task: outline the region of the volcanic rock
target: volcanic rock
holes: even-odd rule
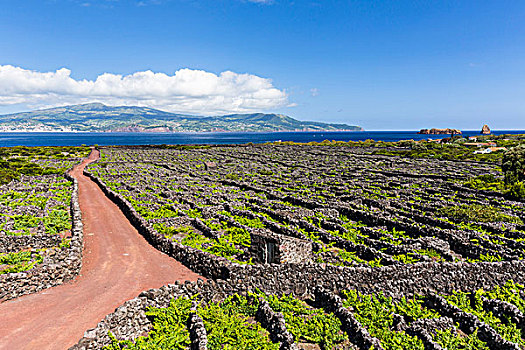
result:
[[[485,124],[485,126],[484,124],[480,133],[486,135],[490,134],[491,132],[490,127],[489,129],[488,125]]]

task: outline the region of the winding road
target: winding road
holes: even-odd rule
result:
[[[129,222],[116,205],[107,198],[97,185],[83,174],[83,167],[99,158],[99,151],[93,151],[89,157],[71,171],[71,175],[78,180],[79,190],[79,200],[84,228],[84,242],[83,265],[79,276],[74,280],[63,285],[47,289],[35,294],[23,296],[0,304],[0,349],[18,350],[23,349],[66,349],[76,343],[83,335],[86,330],[95,327],[99,321],[124,302],[137,296],[141,291],[184,280],[196,281],[199,276],[173,259],[152,247]]]

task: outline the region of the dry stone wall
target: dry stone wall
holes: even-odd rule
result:
[[[35,293],[44,289],[62,284],[76,277],[80,271],[82,264],[83,236],[83,228],[81,218],[81,213],[78,201],[78,182],[67,173],[65,176],[68,180],[73,182],[73,188],[70,207],[72,220],[71,239],[69,247],[58,248],[51,250],[44,260],[43,263],[28,271],[19,273],[12,273],[0,275],[0,301],[12,299],[27,294]],[[58,237],[50,236],[42,239],[34,237],[4,237],[0,244],[4,248],[22,248],[31,246],[33,250],[58,245],[55,241],[61,241]]]
[[[324,264],[284,264],[246,265],[236,264],[222,258],[170,241],[153,230],[120,195],[107,188],[103,183],[92,177],[113,201],[117,203],[135,226],[154,246],[177,259],[190,268],[212,279],[208,282],[176,284],[144,292],[134,299],[127,302],[99,323],[97,327],[86,332],[84,337],[73,349],[97,349],[110,343],[108,331],[112,332],[119,339],[134,339],[151,329],[151,324],[144,312],[149,307],[166,307],[171,299],[180,296],[190,297],[196,294],[204,301],[219,301],[235,293],[243,294],[258,289],[266,293],[280,295],[288,292],[302,299],[314,298],[316,287],[320,286],[330,292],[337,293],[345,289],[353,289],[365,293],[383,292],[397,299],[415,294],[432,295],[436,293],[451,293],[458,290],[469,291],[481,288],[486,290],[512,279],[519,283],[525,283],[525,262],[519,261],[487,263],[468,263],[428,262],[406,265],[400,264],[377,268],[357,267],[341,267]],[[424,338],[428,331],[416,329],[412,332]],[[428,347],[434,345],[428,340]]]
[[[45,236],[39,235],[41,236],[4,236],[0,237],[0,252],[19,251],[23,249],[33,248],[37,249],[54,247],[59,245],[62,240],[60,236],[56,235],[50,236],[52,235]]]
[[[109,189],[107,185],[94,176],[88,171],[84,169],[84,174],[92,179],[112,201],[116,204],[144,238],[157,249],[171,256],[192,270],[199,273],[205,277],[215,279],[225,279],[229,278],[229,272],[233,267],[234,264],[224,258],[218,257],[200,250],[185,246],[177,242],[172,241],[157,232],[141,217],[127,200],[121,195]]]
[[[524,249],[521,242],[508,239],[514,233],[518,239],[521,232],[509,230],[499,245],[488,240],[476,246],[472,241],[481,237],[475,230],[458,227],[435,216],[420,215],[426,208],[424,203],[409,205],[389,199],[367,198],[346,203],[318,201],[314,198],[298,198],[229,179],[223,180],[224,184],[265,194],[266,198],[281,199],[298,206],[303,210],[322,213],[316,232],[337,247],[347,245],[361,257],[367,254],[382,258],[386,266],[379,267],[355,266],[335,266],[327,263],[241,264],[186,246],[159,234],[148,221],[143,219],[126,199],[86,170],[85,174],[91,177],[121,209],[138,230],[152,245],[181,262],[191,269],[210,279],[206,284],[202,282],[171,285],[145,292],[106,317],[96,328],[88,332],[74,349],[93,349],[109,343],[108,331],[113,332],[118,339],[132,339],[148,331],[152,327],[144,312],[147,307],[166,307],[171,299],[181,295],[190,296],[197,294],[202,301],[219,301],[232,294],[258,290],[273,295],[291,294],[305,300],[327,301],[327,308],[336,306],[332,296],[343,290],[356,290],[365,294],[381,292],[397,300],[417,294],[428,296],[451,293],[455,291],[473,291],[481,288],[487,290],[511,280],[525,284],[525,264],[515,253]],[[413,250],[432,249],[439,253],[443,261],[434,261],[425,256],[412,255],[422,262],[407,264],[387,257],[392,255],[409,253],[401,247],[380,239],[379,235],[382,228],[404,233],[403,242],[410,243]],[[312,223],[283,214],[277,205],[266,210],[256,197],[251,197],[249,205],[262,213],[310,232],[315,230]],[[369,226],[355,228],[363,234],[361,245],[331,236],[328,231],[343,230],[338,213]],[[432,326],[423,323],[404,326],[400,315],[398,326],[424,340],[425,348],[440,349],[430,335]],[[472,318],[460,320],[465,327],[476,325],[484,327],[484,339],[497,347],[510,349],[514,346],[492,334],[492,329]],[[280,245],[279,240],[252,234],[253,246],[250,253],[257,256],[268,242]],[[315,249],[315,245],[296,229],[287,231],[287,225],[274,225],[276,233],[298,238],[297,242],[306,242]],[[465,260],[453,262],[459,253],[463,258],[477,259],[482,254],[498,254],[507,261],[470,263]],[[257,217],[266,225],[272,224],[260,215],[234,208],[223,205],[231,214],[253,219]],[[348,313],[339,306],[339,318],[345,321],[349,329],[360,329]],[[444,311],[445,316],[438,322],[448,325],[457,315],[456,310]],[[202,232],[211,237],[219,236],[219,231],[209,230],[199,219],[195,219]],[[363,333],[358,343],[362,349],[376,341]],[[488,231],[497,233],[501,229],[487,224],[482,227]],[[309,247],[291,246],[290,251],[313,250]],[[191,209],[197,208],[192,200],[181,196],[180,200],[191,204]],[[361,204],[378,209],[373,211],[362,211]],[[277,321],[271,329],[285,331]],[[504,305],[488,305],[509,312]],[[220,220],[228,220],[227,216],[216,214]],[[522,315],[514,311],[514,317],[521,320]],[[424,177],[442,181],[440,176],[431,177]],[[207,202],[203,199],[203,204],[215,205],[213,201]],[[404,197],[403,188],[396,193]],[[408,177],[420,175],[402,173]],[[315,291],[324,290],[326,294],[320,294]],[[427,235],[421,235],[422,227]],[[257,228],[250,231],[257,234]],[[283,332],[282,339],[288,337]],[[294,244],[292,239],[287,244]],[[522,226],[512,225],[518,229]]]
[[[85,171],[122,210],[143,236],[158,249],[180,261],[189,268],[210,279],[229,280],[234,285],[241,285],[250,290],[260,289],[269,293],[292,293],[297,296],[311,296],[316,286],[321,286],[335,292],[345,289],[353,289],[366,293],[384,291],[394,297],[401,295],[426,294],[431,292],[448,293],[459,290],[467,291],[481,288],[488,289],[512,279],[519,283],[525,283],[525,262],[519,260],[488,263],[489,262],[474,263],[424,262],[412,264],[399,264],[377,268],[365,267],[348,267],[323,264],[283,264],[249,265],[232,263],[226,259],[174,242],[156,232],[132,207],[121,195],[116,193],[95,177]]]

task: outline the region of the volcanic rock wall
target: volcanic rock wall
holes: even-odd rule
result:
[[[83,228],[81,218],[81,213],[78,201],[78,182],[67,173],[64,175],[68,180],[73,182],[73,189],[70,207],[72,222],[70,248],[56,248],[51,250],[44,259],[43,263],[26,272],[5,274],[0,275],[0,301],[16,298],[22,295],[34,293],[44,289],[62,284],[76,277],[80,271],[82,264],[83,234]],[[35,249],[51,247],[60,244],[61,239],[56,236],[52,236],[34,237],[28,236],[26,237],[2,237],[0,244],[1,249],[11,249],[15,251],[19,248],[31,247]]]
[[[201,301],[219,301],[232,294],[260,290],[269,294],[290,293],[302,299],[313,299],[318,286],[322,286],[326,291],[337,293],[344,289],[354,289],[364,293],[372,293],[380,291],[397,299],[415,294],[433,295],[437,293],[450,293],[458,290],[467,291],[482,288],[486,290],[512,279],[519,283],[525,283],[525,262],[518,261],[487,263],[474,263],[425,262],[408,265],[395,265],[377,268],[359,267],[341,267],[319,264],[282,264],[248,265],[235,264],[227,260],[171,241],[154,231],[119,194],[114,193],[94,177],[99,185],[121,208],[143,235],[159,249],[180,261],[190,268],[212,279],[205,283],[201,280],[195,283],[178,283],[143,292],[136,298],[126,302],[113,313],[105,317],[94,329],[88,330],[78,344],[71,348],[76,350],[97,349],[110,343],[108,331],[112,332],[117,339],[133,339],[151,330],[151,323],[144,312],[150,307],[167,307],[171,299],[181,296],[191,297],[198,294]]]
[[[258,288],[267,293],[292,293],[299,297],[311,296],[316,286],[322,286],[331,291],[337,292],[343,289],[353,289],[367,293],[383,291],[395,297],[399,295],[426,294],[431,292],[448,293],[459,290],[488,289],[512,279],[516,282],[525,284],[525,267],[525,262],[515,261],[473,263],[431,262],[423,262],[412,264],[399,264],[377,268],[365,267],[349,267],[310,263],[292,264],[265,264],[247,265],[234,263],[228,260],[170,240],[157,232],[134,210],[130,203],[119,194],[108,188],[105,184],[85,170],[85,174],[93,179],[102,189],[121,209],[132,223],[145,238],[158,249],[173,257],[189,268],[212,280],[227,280],[224,291],[235,292],[239,290],[237,286],[241,286],[243,290],[254,290]]]

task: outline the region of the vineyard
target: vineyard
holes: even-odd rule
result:
[[[520,194],[523,178],[519,146],[499,167],[501,154],[481,161],[407,155],[396,145],[362,145],[355,147],[330,142],[308,145],[280,143],[261,145],[217,146],[149,146],[100,148],[100,159],[83,170],[122,211],[127,218],[152,245],[207,278],[206,282],[175,284],[146,291],[115,310],[83,337],[73,349],[368,349],[525,349],[525,264],[525,205]],[[0,265],[3,300],[56,285],[72,278],[80,270],[83,241],[76,180],[63,173],[88,154],[89,148],[45,149],[15,148],[1,150],[3,167],[0,200]]]
[[[495,157],[491,162],[440,160],[418,157],[393,156],[397,149],[370,147],[340,147],[336,144],[299,145],[279,143],[267,145],[213,146],[114,147],[102,148],[100,160],[85,170],[121,208],[144,236],[155,246],[214,281],[170,285],[144,292],[109,315],[76,345],[76,349],[157,349],[454,349],[525,349],[525,293],[522,262],[525,252],[525,204],[506,192],[504,175]]]
[[[15,147],[0,149],[2,167],[2,175],[9,175],[10,181],[0,186],[0,274],[5,277],[0,281],[2,288],[0,299],[9,298],[29,292],[20,286],[32,287],[28,277],[20,274],[35,269],[34,278],[44,281],[53,277],[38,276],[46,270],[40,266],[56,264],[69,255],[72,237],[72,195],[76,191],[72,179],[65,175],[66,171],[90,153],[89,148],[71,147],[56,148],[50,147]]]
[[[408,297],[393,298],[382,293],[365,294],[352,290],[344,290],[336,294],[318,287],[312,298],[301,300],[289,295],[275,295],[264,293],[259,290],[233,293],[215,301],[213,284],[177,284],[143,292],[139,297],[129,301],[103,320],[96,329],[97,339],[106,350],[129,349],[365,349],[524,349],[525,337],[523,330],[525,319],[525,286],[509,281],[490,290],[479,290],[446,294],[415,295]],[[151,331],[145,336],[144,328],[135,326],[136,330],[129,332],[129,325],[143,324],[151,321]],[[102,346],[90,347],[89,338],[85,338],[72,349],[98,348]]]
[[[441,161],[424,159],[410,160],[401,158],[367,154],[366,149],[356,149],[298,146],[262,146],[197,148],[183,149],[108,148],[103,150],[100,162],[90,166],[88,171],[116,193],[120,194],[155,231],[172,241],[242,264],[273,263],[310,263],[350,266],[366,265],[373,267],[434,261],[473,262],[511,261],[523,258],[525,243],[525,207],[522,202],[510,200],[496,190],[481,191],[471,188],[470,184],[481,177],[503,178],[501,171],[497,166],[484,163]]]

